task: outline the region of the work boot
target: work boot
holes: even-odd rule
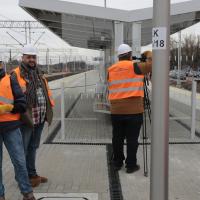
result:
[[[0,200],[5,200],[5,197],[0,197]]]
[[[41,183],[45,183],[48,182],[48,178],[36,175],[38,176],[36,177],[40,177]]]
[[[35,176],[31,176],[30,179],[31,180],[40,180],[40,183],[44,183],[48,182],[48,178],[36,175]]]
[[[41,181],[41,178],[38,176],[31,176],[29,179],[32,187],[36,187],[40,185]]]
[[[139,170],[140,169],[140,165],[137,165],[137,164],[133,167],[127,167],[126,172],[127,173],[133,173]]]
[[[115,164],[113,165],[114,171],[118,171],[121,170],[122,166],[123,168],[123,163],[119,163],[121,164]]]
[[[23,200],[36,200],[36,199],[33,194],[32,191],[31,193],[23,194]]]

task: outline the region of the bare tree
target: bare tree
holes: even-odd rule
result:
[[[199,57],[200,53],[200,36],[192,35],[185,35],[183,38],[181,46],[182,58],[182,63],[181,61],[182,67],[182,69],[187,66],[191,66],[195,71],[199,65],[200,67],[200,61]],[[172,38],[170,44],[171,52],[170,51],[171,58],[171,66],[177,66],[177,42],[173,39]]]

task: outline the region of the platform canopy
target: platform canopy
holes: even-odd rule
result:
[[[50,30],[72,46],[91,49],[111,49],[114,41],[114,22],[119,21],[124,22],[124,41],[132,46],[132,29],[131,27],[133,22],[141,22],[142,26],[142,44],[143,46],[151,43],[152,16],[153,8],[148,8],[133,10],[131,11],[107,8],[89,5],[81,4],[58,0],[36,0],[32,1],[28,0],[20,0],[19,5]],[[192,0],[171,5],[171,34],[175,33],[192,25],[200,21],[200,0]]]

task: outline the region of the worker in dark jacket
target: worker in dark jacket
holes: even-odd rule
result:
[[[26,164],[22,138],[21,133],[19,128],[21,124],[20,119],[20,113],[25,112],[26,108],[26,102],[24,94],[22,92],[17,80],[13,78],[11,79],[5,72],[2,61],[0,59],[0,200],[5,200],[5,194],[4,187],[2,181],[2,171],[3,149],[3,142],[7,149],[15,170],[15,178],[18,183],[20,190],[23,195],[23,200],[35,200],[33,194],[31,185],[29,181],[28,174],[26,167]]]

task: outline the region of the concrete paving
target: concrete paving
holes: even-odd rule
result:
[[[87,193],[94,194],[98,194],[98,200],[110,200],[108,173],[106,158],[106,150],[105,146],[72,145],[43,145],[39,148],[37,165],[39,174],[49,177],[49,182],[41,185],[33,191],[37,194],[44,193],[57,193],[66,194],[73,193],[78,195]],[[170,145],[169,174],[169,200],[195,200],[199,199],[200,191],[200,161],[199,157],[200,149],[200,145],[189,144],[185,145]],[[141,170],[133,174],[126,174],[124,167],[119,173],[124,200],[133,200],[131,199],[145,200],[149,199],[149,178],[143,176],[142,146],[139,146],[138,159],[141,166]],[[8,200],[21,200],[21,196],[19,193],[17,185],[14,179],[14,175],[12,166],[7,154],[4,150],[4,162],[3,167],[4,181],[6,189],[6,196]],[[150,161],[150,152],[149,155],[148,159]],[[150,150],[148,147],[148,153]]]
[[[186,144],[185,145],[181,144],[182,145],[170,145],[169,152],[169,200],[198,200],[200,195],[200,167],[199,169],[200,162],[199,155],[200,151],[200,147],[197,143],[196,145]],[[119,172],[124,200],[130,200],[134,199],[143,200],[148,200],[150,192],[150,178],[144,177],[143,174],[143,169],[133,174],[126,174],[124,168]],[[142,158],[142,148],[140,147],[138,155],[140,165],[143,163]],[[148,149],[149,154],[151,149]]]
[[[98,200],[110,200],[108,168],[105,145],[93,145],[96,143],[102,143],[111,144],[112,130],[108,115],[96,113],[93,112],[94,86],[88,86],[87,89],[88,94],[84,94],[80,97],[75,106],[66,119],[66,141],[60,141],[60,133],[57,134],[53,142],[77,143],[78,144],[42,144],[38,152],[37,163],[39,174],[49,177],[49,182],[41,185],[33,191],[38,195],[43,195],[46,193],[58,193],[70,195],[81,195],[86,194],[91,196],[98,194]],[[174,145],[170,145],[170,149],[169,164],[170,168],[169,177],[169,192],[170,200],[198,200],[200,195],[200,158],[199,160],[200,146],[197,144],[178,144]],[[149,199],[149,179],[143,176],[142,146],[139,146],[138,159],[141,166],[141,170],[133,174],[126,174],[124,167],[119,173],[120,181],[124,200],[130,200],[134,199],[141,200],[145,200]],[[55,99],[56,99],[55,116],[53,123],[49,128],[46,125],[42,138],[43,143],[59,121],[60,113],[60,92],[59,88],[62,81],[64,80],[66,88],[65,99],[66,97],[66,109],[70,108],[73,102],[77,98],[77,94],[85,92],[85,88],[80,87],[72,88],[68,88],[74,86],[85,84],[85,74],[79,74],[72,77],[65,78],[62,80],[50,82],[50,87],[56,89],[52,91]],[[16,183],[14,179],[13,167],[6,151],[4,151],[3,172],[7,200],[21,200],[22,198],[20,194]],[[190,133],[188,129],[183,126],[177,120],[173,119],[170,122],[170,140],[175,142],[179,141],[186,142],[191,142]],[[188,107],[184,113],[182,107],[173,99],[171,106],[170,112],[173,116],[185,118],[189,116]],[[98,79],[98,73],[93,71],[88,73],[87,85],[93,85]],[[150,145],[148,147],[148,162],[150,162]],[[79,143],[87,143],[92,145],[80,145]],[[148,133],[150,139],[150,129],[148,126]]]
[[[98,200],[109,200],[109,188],[108,175],[106,155],[106,148],[103,146],[99,146],[57,145],[42,145],[38,153],[38,159],[37,163],[38,169],[38,173],[49,178],[48,183],[42,184],[33,191],[36,193],[74,193],[79,195],[85,193],[98,194]],[[19,193],[17,185],[14,179],[14,175],[10,161],[6,152],[4,156],[5,157],[4,162],[3,169],[4,179],[6,190],[6,195],[7,199],[12,200],[21,200],[21,196]]]

